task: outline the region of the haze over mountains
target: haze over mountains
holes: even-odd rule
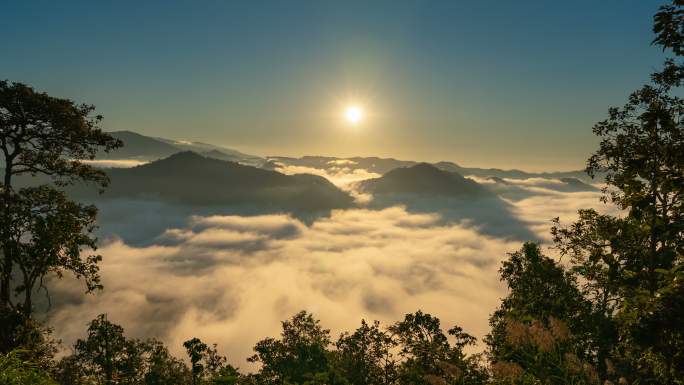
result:
[[[232,149],[222,147],[199,142],[183,141],[145,136],[131,131],[118,131],[109,133],[114,137],[122,141],[125,145],[117,150],[107,153],[103,152],[98,155],[97,159],[112,160],[128,160],[151,161],[168,157],[176,153],[186,151],[191,151],[218,159],[231,161],[254,165],[259,165],[263,164],[264,160],[258,156],[248,155]]]
[[[380,178],[360,182],[359,186],[362,191],[374,194],[413,194],[433,196],[472,197],[489,197],[493,194],[473,180],[464,177],[458,173],[446,171],[426,163],[421,163],[406,167],[400,167],[389,171]]]
[[[276,210],[326,210],[351,207],[352,199],[324,178],[313,175],[286,175],[276,172],[228,161],[206,157],[191,151],[187,151],[174,154],[166,158],[131,168],[112,169],[108,171],[112,183],[101,197],[105,199],[122,198],[145,198],[173,203],[203,206],[252,204]],[[86,186],[79,186],[71,191],[81,197],[95,197],[94,192]]]
[[[351,170],[362,169],[372,173],[383,174],[396,168],[413,166],[422,162],[407,160],[399,160],[391,158],[367,157],[351,157],[345,158],[322,156],[306,156],[298,158],[277,156],[262,157],[245,153],[229,148],[199,142],[151,137],[129,131],[118,131],[110,133],[115,137],[123,141],[125,146],[115,151],[98,155],[98,159],[115,160],[128,160],[151,161],[161,159],[181,151],[192,151],[205,156],[217,159],[232,161],[262,168],[276,170],[283,166],[291,166],[306,167],[324,170],[333,170],[344,168]],[[516,179],[539,178],[576,178],[582,181],[592,183],[590,179],[583,170],[554,172],[528,172],[520,170],[508,170],[493,168],[483,168],[463,167],[452,162],[443,161],[432,164],[437,168],[447,171],[456,172],[464,176],[495,177]]]
[[[325,210],[350,207],[352,198],[321,176],[320,172],[352,173],[362,170],[369,175],[384,175],[379,178],[367,178],[354,186],[361,192],[373,194],[416,194],[426,196],[440,196],[482,198],[495,196],[491,190],[464,176],[483,177],[500,185],[510,185],[505,179],[544,178],[545,187],[561,191],[593,191],[594,187],[580,180],[581,172],[531,173],[515,170],[464,168],[450,162],[440,162],[433,164],[374,157],[337,158],[333,157],[307,156],[299,158],[279,157],[262,158],[231,149],[202,143],[149,137],[128,131],[112,133],[126,144],[123,148],[103,156],[107,160],[120,161],[134,160],[152,162],[138,167],[113,169],[109,172],[113,183],[103,198],[137,197],[158,198],[164,201],[196,205],[222,205],[253,204],[283,210]],[[87,189],[75,188],[73,193],[88,197]]]
[[[99,208],[98,223],[105,264],[107,291],[96,299],[84,297],[79,288],[63,281],[55,290],[66,302],[53,304],[51,315],[62,338],[69,342],[81,335],[83,321],[106,309],[137,309],[115,313],[134,335],[156,335],[172,340],[198,329],[197,325],[236,323],[234,332],[203,336],[229,346],[231,355],[239,358],[250,352],[240,350],[244,344],[228,344],[242,337],[248,341],[269,331],[243,320],[264,319],[269,326],[293,311],[314,304],[345,326],[351,314],[367,314],[370,319],[388,320],[417,306],[433,312],[448,298],[473,314],[469,327],[482,336],[490,310],[501,296],[498,280],[483,277],[495,277],[499,260],[523,241],[544,241],[552,214],[567,218],[596,200],[599,193],[580,172],[539,174],[491,169],[469,169],[449,162],[429,163],[372,157],[260,157],[208,144],[148,137],[131,132],[114,133],[126,143],[122,149],[98,158],[102,165],[136,165],[132,167],[107,168],[112,183],[102,195],[87,185],[70,186],[67,191],[81,202],[94,203]],[[241,301],[243,295],[260,302]]]
[[[333,170],[343,167],[354,169],[362,169],[381,174],[400,167],[409,167],[423,162],[415,161],[398,160],[391,158],[365,157],[355,157],[343,158],[320,156],[306,156],[298,158],[276,157],[267,157],[268,161],[263,167],[277,169],[280,165],[304,167],[309,167],[318,169]],[[574,178],[591,183],[592,179],[582,170],[550,172],[528,172],[520,170],[507,170],[495,168],[481,168],[463,167],[449,161],[443,161],[432,164],[437,168],[447,171],[455,172],[465,176],[494,177],[516,179],[541,178]]]
[[[100,209],[100,222],[103,235],[115,234],[130,242],[138,243],[150,241],[172,227],[182,226],[189,217],[199,215],[245,215],[284,214],[291,215],[308,224],[330,215],[332,210],[363,208],[379,210],[401,205],[410,213],[438,213],[444,222],[467,223],[485,234],[516,239],[538,239],[521,220],[511,203],[528,201],[559,193],[598,193],[597,189],[582,172],[534,173],[461,167],[447,161],[432,164],[373,157],[344,158],[309,156],[299,158],[273,157],[263,158],[227,148],[200,143],[149,137],[128,131],[114,133],[126,143],[123,148],[98,159],[95,163],[107,168],[112,184],[101,196],[93,186],[79,185],[69,187],[68,192],[81,201],[97,204]],[[26,176],[19,179],[20,184],[46,183],[47,179]]]

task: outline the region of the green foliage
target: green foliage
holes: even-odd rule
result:
[[[185,347],[191,363],[191,369],[192,373],[193,385],[198,384],[203,374],[204,370],[204,366],[201,362],[205,356],[208,346],[196,337],[192,339],[184,342],[183,346]]]
[[[105,173],[80,161],[94,158],[97,152],[102,149],[108,151],[119,147],[123,144],[98,128],[98,124],[103,118],[99,115],[93,116],[94,106],[83,104],[79,105],[70,100],[57,98],[35,91],[30,87],[23,84],[0,81],[0,148],[5,159],[5,177],[26,174],[44,174],[52,177],[64,184],[82,180],[92,181],[104,186],[108,182]],[[5,187],[12,187],[5,182]]]
[[[446,334],[442,331],[439,319],[419,311],[413,314],[407,314],[404,320],[393,325],[384,331],[376,320],[372,325],[364,321],[354,333],[343,333],[332,349],[328,333],[311,314],[300,312],[290,320],[283,322],[283,331],[280,339],[269,338],[261,341],[254,348],[257,353],[249,361],[261,363],[261,367],[255,378],[258,384],[333,384],[346,385],[435,384],[483,384],[487,373],[481,364],[479,355],[468,356],[462,349],[475,343],[475,339],[455,326]]]
[[[494,362],[502,361],[523,364],[518,353],[519,345],[509,343],[507,325],[513,320],[528,322],[535,320],[547,320],[551,318],[564,320],[574,335],[582,337],[584,356],[592,351],[590,335],[592,324],[588,322],[591,318],[591,306],[577,287],[577,282],[573,274],[547,256],[543,255],[538,245],[527,242],[520,251],[509,254],[509,259],[504,261],[500,270],[502,280],[506,282],[510,293],[502,299],[500,307],[496,310],[490,319],[491,333],[486,339],[489,349],[490,360]]]
[[[44,279],[49,273],[58,276],[68,271],[85,280],[89,291],[99,287],[97,264],[100,256],[80,256],[83,248],[94,249],[95,239],[91,236],[96,210],[91,206],[84,206],[71,202],[55,187],[79,181],[93,182],[102,187],[106,186],[107,178],[104,172],[82,162],[93,158],[99,150],[109,151],[123,144],[97,128],[101,116],[92,116],[94,106],[78,105],[67,99],[60,99],[38,92],[23,84],[0,81],[0,164],[3,168],[0,183],[0,308],[5,315],[20,309],[27,319],[32,313],[32,293],[43,286]],[[55,185],[16,190],[13,178],[24,174],[49,176]],[[7,340],[11,336],[20,337],[20,333],[2,324],[2,352],[20,345],[24,342]]]
[[[193,338],[183,343],[191,363],[191,369],[193,385],[204,383],[208,381],[216,382],[217,381],[228,381],[234,375],[238,375],[237,370],[231,367],[225,367],[226,357],[219,355],[215,344],[210,347],[197,338]]]
[[[325,373],[328,369],[328,347],[330,343],[329,331],[320,327],[320,321],[316,320],[311,314],[302,311],[289,320],[282,322],[283,330],[281,334],[281,339],[267,338],[258,342],[254,348],[255,355],[249,358],[248,361],[262,364],[258,379],[264,383],[289,383],[300,384],[313,379],[318,373]]]
[[[391,384],[396,381],[398,364],[393,351],[397,345],[396,339],[388,332],[381,329],[378,320],[369,325],[364,319],[359,327],[353,334],[343,333],[335,344],[336,348],[334,355],[334,366],[341,371],[350,384],[358,385],[365,384]]]
[[[144,344],[146,354],[144,379],[143,384],[148,385],[185,384],[189,382],[190,372],[183,361],[172,356],[165,345],[160,341],[153,339],[148,339]]]
[[[96,250],[96,238],[92,235],[95,225],[96,207],[88,205],[83,205],[70,201],[64,193],[49,186],[40,186],[20,189],[11,202],[11,206],[8,239],[13,250],[15,268],[20,272],[14,291],[16,295],[23,295],[23,302],[17,306],[28,318],[33,310],[32,294],[38,289],[43,288],[44,277],[50,273],[60,278],[65,272],[70,272],[76,277],[84,280],[89,291],[101,288],[98,264],[102,257],[98,255],[83,256],[83,249]]]
[[[620,109],[611,109],[607,120],[596,125],[594,132],[603,138],[599,150],[589,159],[588,172],[604,172],[608,186],[604,200],[615,204],[627,214],[619,218],[599,214],[592,210],[581,210],[579,221],[567,228],[555,227],[553,233],[560,253],[570,256],[575,271],[584,283],[582,289],[584,295],[591,300],[599,332],[599,360],[611,356],[618,362],[626,376],[636,379],[665,383],[684,383],[684,373],[680,364],[684,342],[681,330],[682,319],[678,301],[672,302],[672,293],[682,292],[681,283],[672,279],[682,267],[684,248],[684,127],[681,122],[684,117],[684,101],[668,93],[668,88],[646,86],[631,96],[627,105]],[[666,305],[675,306],[670,317],[657,316],[658,309],[663,309]]]
[[[74,346],[74,353],[62,359],[57,368],[57,379],[63,384],[83,385],[94,383],[107,385],[112,384],[141,385],[159,385],[172,383],[183,384],[189,384],[192,376],[184,363],[172,356],[161,342],[153,339],[142,341],[126,338],[122,327],[110,322],[104,314],[99,316],[90,323],[87,338],[78,340]]]
[[[106,385],[122,382],[133,382],[130,376],[136,376],[141,366],[138,349],[136,341],[130,341],[125,338],[122,327],[108,321],[107,316],[103,314],[94,319],[88,328],[88,335],[86,339],[79,339],[74,347],[78,361],[84,365],[86,375],[94,378]]]
[[[553,317],[549,317],[548,321],[533,320],[529,322],[524,322],[511,318],[504,319],[504,333],[505,343],[510,347],[506,360],[501,356],[495,357],[491,367],[494,383],[509,384],[521,384],[536,383],[560,385],[569,384],[599,384],[599,374],[593,365],[586,359],[582,359],[579,350],[583,346],[577,344],[568,327],[565,323]]]
[[[49,377],[48,373],[41,369],[33,362],[24,358],[28,352],[25,351],[15,350],[6,354],[0,356],[0,385],[58,385]]]
[[[684,2],[676,0],[660,8],[654,19],[655,43],[676,56],[667,60],[661,72],[653,74],[653,83],[634,92],[623,107],[610,109],[607,119],[595,125],[594,133],[602,139],[598,150],[588,161],[587,171],[590,175],[605,174],[607,186],[603,200],[616,205],[625,214],[619,217],[600,214],[593,210],[581,210],[578,221],[566,228],[557,223],[552,230],[559,252],[570,257],[574,272],[580,278],[582,294],[591,301],[593,317],[587,321],[596,325],[592,340],[585,343],[594,347],[601,379],[609,377],[608,366],[602,363],[609,358],[615,363],[616,371],[631,381],[646,383],[684,384],[684,343],[681,271],[684,265],[684,102],[673,88],[680,87],[684,74],[681,57],[684,52]]]
[[[460,327],[455,327],[449,330],[448,334],[454,337],[456,343],[451,344],[446,334],[442,331],[439,319],[428,314],[419,311],[412,314],[407,314],[403,321],[398,322],[389,328],[395,337],[400,348],[399,354],[402,359],[401,365],[398,370],[399,384],[432,384],[436,383],[453,384],[465,384],[478,383],[485,378],[480,366],[477,357],[466,358],[463,348],[475,344],[475,338],[463,332]]]
[[[211,380],[211,385],[234,385],[239,383],[241,376],[238,369],[230,365],[226,365],[218,370]]]

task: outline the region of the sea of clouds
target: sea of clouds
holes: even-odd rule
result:
[[[554,181],[546,180],[506,180],[504,184],[480,179],[498,194],[506,206],[495,225],[506,230],[494,233],[481,225],[493,223],[444,214],[466,212],[472,217],[481,210],[483,219],[496,216],[492,208],[474,206],[463,212],[450,201],[442,210],[438,204],[420,211],[400,205],[376,207],[371,204],[353,209],[336,211],[307,223],[288,214],[242,215],[178,210],[169,221],[155,220],[155,213],[173,209],[152,204],[110,201],[101,209],[113,224],[97,251],[104,257],[101,267],[104,290],[93,295],[83,295],[83,285],[66,278],[52,284],[54,301],[50,314],[50,322],[66,347],[85,334],[87,323],[100,313],[108,313],[110,320],[122,325],[130,337],[159,337],[177,354],[182,355],[182,342],[192,337],[216,344],[235,366],[251,369],[245,361],[258,339],[278,335],[281,321],[301,310],[313,312],[336,337],[342,331],[355,329],[362,319],[377,320],[388,325],[419,309],[439,317],[446,329],[457,324],[481,339],[488,331],[488,318],[507,291],[499,279],[498,269],[508,253],[519,249],[527,236],[548,245],[550,220],[556,216],[567,223],[574,219],[579,208],[600,207],[600,191],[564,192],[554,189]],[[123,230],[145,233],[146,218],[164,231],[142,242],[133,242],[123,235]],[[349,189],[364,171],[340,172],[332,176],[328,171],[318,173]],[[135,215],[126,215],[124,207],[134,207]],[[119,213],[115,221],[112,213]]]

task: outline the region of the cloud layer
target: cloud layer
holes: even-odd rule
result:
[[[132,337],[160,337],[181,357],[183,341],[196,336],[207,342],[219,344],[219,350],[228,356],[231,363],[246,369],[251,367],[244,361],[258,339],[279,334],[280,321],[303,309],[314,312],[334,334],[356,328],[362,318],[381,321],[386,325],[398,320],[406,313],[420,309],[438,316],[447,328],[457,324],[480,338],[487,333],[489,316],[506,292],[496,271],[507,253],[521,248],[521,239],[484,231],[471,221],[440,214],[454,209],[435,204],[422,212],[399,206],[377,209],[357,209],[337,211],[308,225],[289,215],[194,215],[179,211],[162,235],[136,246],[116,237],[108,238],[99,251],[104,257],[102,271],[105,290],[93,296],[83,296],[81,286],[70,280],[55,282],[53,292],[56,302],[50,316],[57,335],[68,345],[84,335],[87,322],[100,313],[108,312],[112,321],[122,324]],[[558,216],[565,222],[573,219],[578,208],[597,206],[599,192],[558,192],[549,181],[524,180],[490,184],[509,206],[511,221],[501,220],[501,233],[514,232],[517,226],[538,239],[548,240],[549,219]],[[490,217],[496,214],[491,208],[472,205],[470,214]],[[124,202],[113,206],[116,212],[131,203]],[[132,229],[137,225],[138,216],[129,218]],[[166,209],[152,206],[147,212]]]
[[[278,334],[279,322],[302,309],[312,311],[336,332],[355,328],[362,318],[393,322],[405,313],[421,309],[439,315],[448,324],[457,323],[479,336],[486,332],[486,319],[503,292],[495,271],[506,252],[518,248],[519,243],[487,237],[459,225],[444,225],[437,214],[411,214],[398,207],[378,211],[364,210],[339,211],[309,227],[286,215],[275,215],[248,217],[230,216],[194,217],[186,228],[168,230],[153,247],[132,247],[115,239],[100,250],[105,259],[102,265],[104,291],[94,296],[81,297],[79,287],[68,281],[60,281],[55,297],[73,298],[58,305],[51,317],[60,337],[69,343],[84,333],[86,322],[102,312],[108,312],[111,319],[122,324],[134,336],[157,336],[167,340],[179,354],[182,341],[194,336],[217,343],[233,362],[242,365],[257,339]]]
[[[337,186],[343,189],[348,190],[352,189],[353,183],[368,179],[377,178],[382,175],[360,168],[354,167],[354,161],[342,159],[338,160],[330,161],[326,169],[302,166],[286,165],[278,162],[275,171],[290,175],[295,174],[309,174],[318,175],[324,177]]]

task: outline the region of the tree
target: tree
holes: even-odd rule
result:
[[[281,339],[267,338],[258,342],[254,348],[255,354],[247,361],[261,363],[261,368],[259,372],[259,380],[268,384],[284,384],[289,383],[300,384],[313,379],[317,374],[327,372],[329,368],[328,349],[330,343],[329,330],[323,329],[320,325],[320,321],[315,319],[310,313],[303,311],[282,323],[283,330],[281,334]]]
[[[88,328],[88,335],[86,339],[78,339],[74,346],[76,359],[82,366],[86,375],[93,377],[105,385],[110,385],[124,383],[136,383],[133,378],[142,374],[142,365],[137,341],[128,341],[124,335],[122,327],[110,322],[104,313],[92,320]]]
[[[238,368],[236,368],[231,365],[226,365],[219,369],[216,373],[211,380],[211,385],[235,385],[239,383],[242,377],[240,373]]]
[[[652,75],[653,82],[632,93],[623,108],[610,108],[607,119],[595,125],[594,133],[602,139],[598,150],[588,161],[587,171],[590,175],[605,174],[607,186],[603,200],[616,206],[625,213],[619,217],[600,214],[592,210],[581,210],[579,221],[566,228],[557,225],[553,230],[557,246],[562,255],[568,255],[583,283],[582,292],[592,302],[593,310],[615,326],[615,335],[604,335],[601,343],[607,350],[600,353],[611,356],[625,376],[647,383],[684,383],[684,333],[681,327],[684,321],[680,294],[684,292],[682,281],[684,265],[684,100],[678,97],[676,88],[682,85],[684,70],[681,58],[684,53],[684,2],[677,0],[660,8],[654,19],[655,43],[676,56],[666,60],[663,70]]]
[[[61,277],[67,271],[79,278],[83,278],[89,291],[101,288],[97,264],[102,258],[98,255],[82,256],[82,250],[86,248],[92,250],[97,249],[96,238],[91,234],[95,227],[96,207],[78,204],[69,200],[64,193],[48,186],[22,188],[15,197],[9,225],[10,230],[9,234],[11,242],[16,247],[15,264],[19,271],[19,281],[15,289],[15,294],[23,294],[23,300],[17,307],[28,319],[33,309],[32,293],[38,288],[44,287],[43,279],[49,272]]]
[[[463,350],[466,346],[475,344],[476,339],[457,326],[449,330],[448,334],[456,340],[453,346],[441,328],[439,319],[421,311],[415,313],[406,315],[403,321],[398,322],[389,328],[397,340],[400,349],[399,354],[403,360],[399,369],[399,384],[413,385],[422,384],[483,384],[486,376],[479,363],[479,356],[468,357]]]
[[[684,104],[682,100],[669,94],[669,87],[646,86],[632,95],[624,108],[611,108],[608,119],[595,125],[594,132],[603,138],[599,149],[588,161],[588,172],[592,175],[602,171],[606,176],[605,201],[615,204],[627,214],[622,217],[603,216],[592,210],[582,210],[578,221],[565,229],[557,225],[552,231],[558,248],[563,255],[569,255],[584,283],[583,292],[592,301],[595,312],[617,324],[615,337],[604,339],[603,346],[613,350],[613,355],[619,357],[626,373],[632,377],[668,383],[684,379],[684,367],[678,363],[684,359],[684,336],[680,326],[684,321],[682,314],[677,308],[667,317],[657,322],[658,329],[645,332],[655,309],[664,307],[659,302],[682,290],[677,277],[681,274],[684,250],[684,127],[681,122],[684,117]]]
[[[3,169],[0,186],[0,317],[11,318],[18,309],[26,316],[30,315],[32,304],[31,294],[37,286],[42,286],[45,274],[71,271],[86,281],[88,292],[99,287],[97,263],[99,258],[90,256],[81,259],[81,247],[91,248],[94,240],[88,236],[95,213],[94,207],[73,205],[54,188],[78,181],[93,182],[103,188],[109,182],[104,172],[86,164],[82,160],[92,159],[99,150],[107,151],[120,147],[122,143],[98,129],[101,116],[93,116],[94,106],[79,105],[68,99],[60,99],[38,92],[23,84],[0,81],[0,165]],[[41,175],[49,177],[53,183],[53,187],[44,186],[36,188],[16,189],[15,178],[23,175]],[[19,325],[2,323],[2,351],[18,346],[20,341],[8,341],[4,337],[18,334],[11,329]],[[12,294],[14,290],[24,294],[24,299],[15,304]],[[15,275],[17,265],[21,273]],[[21,277],[18,283],[14,281],[16,277]]]
[[[22,351],[13,351],[4,355],[0,355],[0,384],[7,385],[57,385],[46,372],[42,370],[29,360],[25,360],[23,356],[26,352]]]
[[[202,362],[209,347],[198,338],[193,338],[182,343],[186,350],[191,363],[192,381],[192,385],[198,385],[203,375],[204,369]]]
[[[591,311],[591,304],[584,298],[573,273],[543,254],[538,245],[533,243],[526,243],[519,251],[509,254],[509,258],[503,262],[500,270],[501,280],[506,282],[509,292],[507,296],[503,298],[499,307],[490,318],[491,331],[486,339],[489,349],[490,362],[511,362],[525,366],[523,362],[518,362],[516,357],[520,357],[517,351],[519,346],[510,344],[507,327],[512,321],[529,323],[535,320],[541,320],[543,327],[550,318],[561,320],[565,323],[583,348],[579,349],[580,356],[584,357],[593,355],[593,351],[597,349],[598,343],[593,337],[595,323]]]
[[[502,281],[506,282],[509,292],[490,319],[491,331],[486,339],[489,349],[488,354],[495,383],[594,384],[600,379],[597,366],[607,358],[604,347],[606,343],[605,334],[609,334],[614,330],[611,324],[606,324],[605,319],[593,312],[591,302],[586,299],[572,270],[567,270],[563,265],[544,255],[536,243],[526,243],[519,251],[509,254],[509,258],[503,262],[500,271]]]
[[[194,380],[191,371],[183,361],[172,356],[165,345],[156,339],[140,340],[127,338],[122,327],[109,321],[106,315],[102,314],[95,318],[89,325],[87,338],[76,341],[73,354],[61,359],[56,369],[56,377],[62,385],[108,384],[129,385],[144,385],[189,384]],[[200,359],[207,362],[213,373],[219,373],[222,369],[225,358],[217,354],[215,349],[207,348]]]
[[[191,381],[191,374],[184,362],[172,356],[169,352],[167,347],[160,341],[153,339],[144,342],[145,350],[147,352],[146,371],[143,376],[145,385],[187,384]]]
[[[218,354],[217,346],[215,343],[212,348],[197,338],[193,338],[183,343],[191,363],[192,383],[195,385],[201,384],[208,380],[213,381],[214,378],[226,373],[223,370],[227,360],[225,356]]]
[[[3,347],[2,348],[12,351],[21,350],[23,358],[29,359],[37,366],[45,370],[49,370],[53,365],[53,356],[58,350],[57,345],[59,343],[52,338],[52,329],[32,319],[26,319],[22,313],[18,312],[0,312],[0,329]]]
[[[574,343],[574,339],[567,325],[554,317],[550,317],[546,322],[534,319],[528,322],[524,322],[511,318],[506,319],[504,335],[507,344],[512,347],[507,360],[498,357],[492,362],[491,369],[494,384],[535,384],[564,385],[568,384],[587,385],[612,384],[612,381],[600,382],[598,373],[593,365],[585,359],[581,359],[581,346]],[[624,383],[623,379],[618,379],[619,383]]]
[[[396,381],[398,364],[392,350],[398,345],[392,335],[381,329],[378,320],[370,325],[363,319],[361,325],[353,334],[343,333],[335,344],[336,350],[334,355],[335,367],[341,371],[351,385],[366,385],[375,384],[390,385]]]
[[[678,58],[684,55],[684,3],[680,0],[674,0],[669,4],[661,6],[659,10],[654,17],[653,31],[656,35],[652,43],[660,46],[664,51],[669,49]],[[684,65],[675,58],[668,58],[665,62],[662,70],[652,75],[653,82],[665,87],[679,87],[684,76]]]

